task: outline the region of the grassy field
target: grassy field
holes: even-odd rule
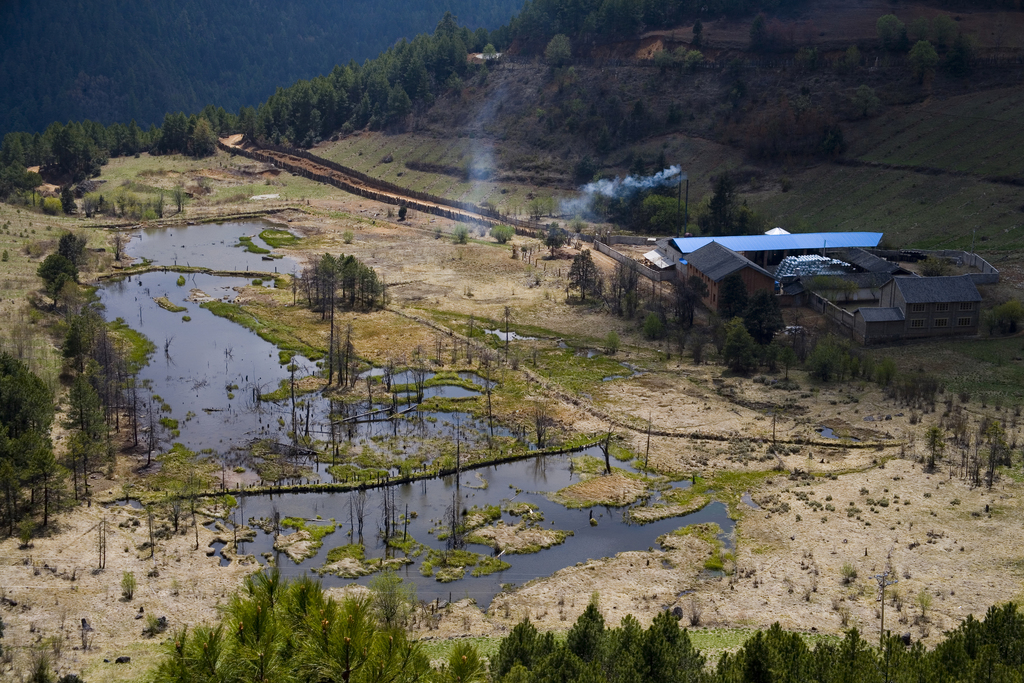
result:
[[[1024,338],[1016,336],[986,339],[962,340],[911,344],[874,351],[876,359],[891,357],[904,373],[912,373],[921,371],[937,375],[945,380],[947,391],[955,394],[966,390],[973,400],[1007,408],[1024,403]]]
[[[54,252],[60,235],[67,230],[87,237],[86,263],[82,270],[88,272],[100,272],[109,267],[109,255],[94,250],[106,247],[107,234],[103,231],[85,229],[78,219],[62,216],[48,216],[29,208],[0,203],[0,310],[0,350],[6,350],[25,361],[31,369],[42,377],[52,389],[56,389],[61,360],[45,326],[43,314],[28,303],[26,297],[36,292],[44,302],[41,279],[35,274],[45,256]]]
[[[406,166],[406,162],[418,162],[456,168],[472,167],[493,170],[492,156],[495,152],[493,143],[466,138],[450,140],[412,134],[390,135],[366,133],[347,137],[335,143],[329,143],[315,150],[316,154],[380,179],[414,190],[461,201],[477,203],[490,202],[515,216],[525,217],[530,199],[534,197],[561,197],[568,193],[514,182],[483,180],[469,182],[459,175],[411,170]]]
[[[750,202],[757,209],[773,217],[772,225],[780,225],[791,231],[884,231],[886,243],[898,247],[962,249],[970,247],[976,231],[978,251],[1010,251],[1024,246],[1024,214],[1021,210],[1020,188],[986,182],[975,178],[925,174],[909,170],[891,170],[823,164],[792,174],[792,189],[786,193],[776,192],[751,197]]]
[[[986,176],[1005,176],[1024,177],[1024,134],[1016,124],[1024,118],[1024,91],[1018,88],[1008,88],[979,93],[973,93],[905,108],[895,108],[863,124],[851,127],[850,155],[862,160],[897,165],[937,168]]]
[[[99,191],[108,197],[119,188],[123,187],[147,200],[153,200],[163,191],[165,203],[165,217],[170,217],[175,210],[170,193],[174,186],[181,183],[191,196],[186,202],[186,217],[202,210],[230,206],[251,210],[311,199],[336,199],[344,194],[333,186],[325,185],[297,176],[270,170],[264,165],[240,156],[234,156],[219,151],[211,158],[195,159],[181,155],[125,157],[112,159],[102,170],[98,180],[106,181]],[[260,195],[279,195],[271,200],[252,201],[248,198]]]
[[[554,162],[509,143],[464,137],[451,140],[425,135],[409,134],[391,135],[364,133],[323,145],[314,151],[319,155],[373,176],[411,189],[458,200],[480,203],[488,201],[513,215],[526,217],[530,199],[552,197],[558,199],[576,197],[577,192],[564,188],[572,186],[571,169],[567,164]],[[690,201],[695,202],[710,190],[712,177],[726,169],[739,167],[743,164],[742,153],[707,140],[682,136],[665,136],[647,140],[613,154],[602,174],[607,176],[626,175],[632,155],[642,156],[650,163],[663,152],[667,163],[681,165],[689,174],[691,189]],[[409,161],[457,168],[474,167],[493,169],[497,164],[502,174],[499,180],[480,180],[469,182],[453,175],[412,170],[405,165]],[[561,189],[549,187],[554,177]]]

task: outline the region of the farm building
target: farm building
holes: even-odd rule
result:
[[[862,343],[873,343],[901,339],[977,334],[979,325],[981,296],[969,275],[939,277],[894,277],[880,287],[879,307],[861,307],[854,312],[853,336]]]
[[[883,233],[865,232],[823,232],[821,233],[770,234],[739,236],[719,236],[675,238],[668,241],[672,249],[684,258],[714,241],[764,267],[780,263],[785,257],[817,253],[835,249],[868,248],[876,248],[882,238]]]
[[[719,303],[719,286],[725,278],[735,273],[739,274],[749,296],[760,290],[775,291],[775,278],[765,269],[717,242],[709,242],[704,246],[690,254],[681,262],[680,277],[684,280],[692,276],[700,278],[707,287],[708,293],[704,300],[705,305],[711,310],[718,311]]]

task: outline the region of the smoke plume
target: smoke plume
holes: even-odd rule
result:
[[[639,192],[652,189],[657,187],[678,185],[685,177],[681,172],[681,167],[676,164],[653,175],[642,177],[630,175],[624,178],[604,179],[589,183],[578,189],[582,196],[561,201],[561,211],[563,215],[586,215],[591,213],[594,200],[598,197],[603,197],[611,199],[627,198]]]

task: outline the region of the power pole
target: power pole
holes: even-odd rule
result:
[[[881,598],[880,627],[880,648],[884,643],[884,637],[885,633],[884,626],[884,618],[885,592],[887,587],[898,583],[898,579],[890,579],[888,578],[892,572],[890,563],[887,558],[885,570],[881,573],[871,577],[878,582]]]
[[[645,477],[649,476],[648,469],[648,464],[650,447],[651,429],[651,412],[649,411],[648,425],[647,432],[647,440],[644,466],[645,470]]]
[[[107,539],[106,541],[107,526],[106,517],[103,516],[98,526],[98,569],[105,569],[106,551]]]

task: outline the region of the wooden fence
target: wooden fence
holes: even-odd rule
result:
[[[275,165],[289,172],[315,181],[334,186],[347,192],[379,202],[396,205],[402,204],[414,210],[455,220],[493,225],[501,224],[510,225],[520,234],[536,237],[543,231],[540,223],[502,216],[496,211],[468,203],[451,200],[411,190],[380,180],[301,150],[269,145],[256,149],[235,148],[218,141],[219,148],[231,154],[238,154],[254,160]],[[311,162],[357,180],[362,184],[351,183],[340,177],[314,172],[302,166],[266,154],[264,149],[305,159]]]

